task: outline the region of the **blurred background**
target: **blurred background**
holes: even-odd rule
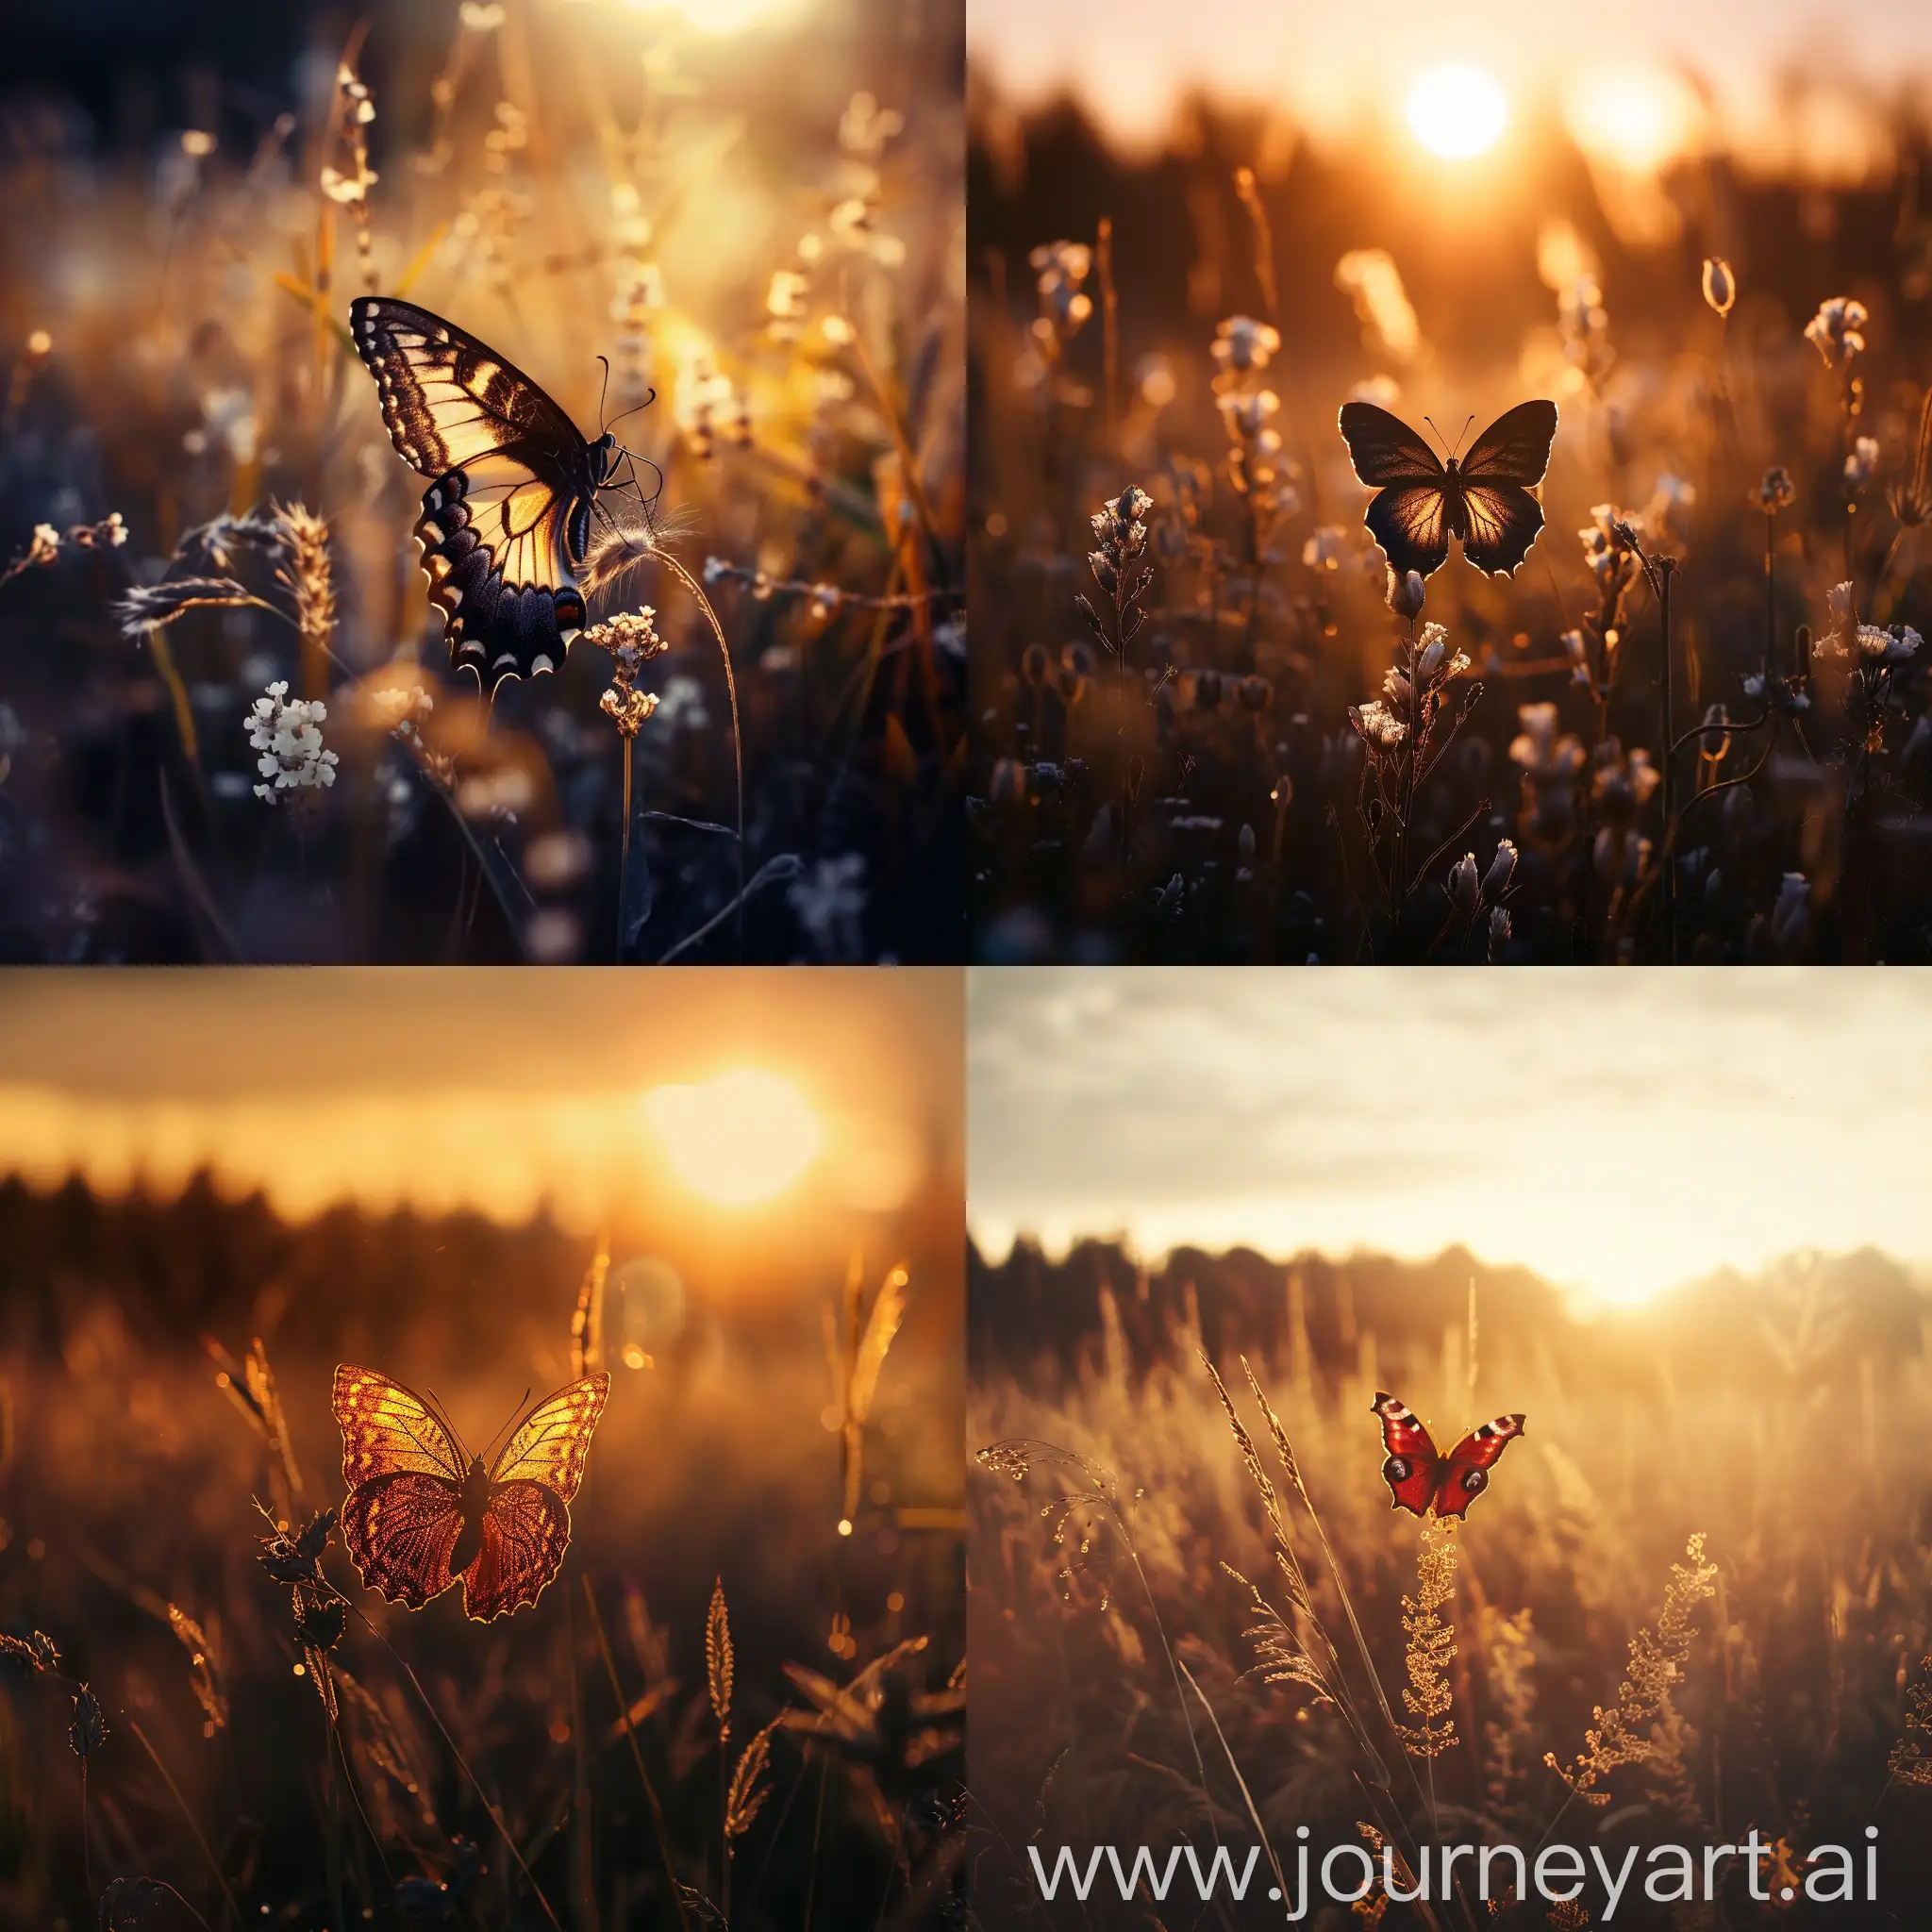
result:
[[[984,691],[973,786],[974,942],[984,959],[1856,959],[1924,957],[1931,890],[1924,868],[1923,632],[1929,227],[1921,186],[1932,45],[1914,9],[1639,6],[1608,23],[1513,5],[1314,18],[1229,0],[1182,13],[1129,6],[1101,33],[1078,8],[991,3],[973,14],[969,189],[976,411],[972,441],[975,689]],[[1488,580],[1456,557],[1429,581],[1424,612],[1467,658],[1407,801],[1376,817],[1361,791],[1367,753],[1348,713],[1373,699],[1405,641],[1335,420],[1349,398],[1377,402],[1449,450],[1520,400],[1558,403],[1543,535],[1514,579]],[[1130,485],[1147,491],[1145,622],[1122,665],[1079,617],[1094,510]],[[1458,857],[1487,871],[1504,839],[1519,856],[1507,890],[1473,908],[1446,892]],[[1669,702],[1655,559],[1674,562]],[[1830,602],[1850,582],[1851,631]]]
[[[63,1655],[54,1676],[2,1657],[0,1924],[192,1924],[188,1908],[135,1886],[169,1884],[212,1923],[228,1889],[251,1923],[549,1924],[469,1782],[479,1780],[562,1924],[674,1926],[721,1907],[721,1799],[745,1748],[768,1724],[760,1807],[731,1835],[733,1924],[929,1923],[953,1885],[961,1611],[962,1013],[958,975],[722,974],[305,974],[122,981],[82,973],[13,983],[1,1005],[0,1631],[48,1634]],[[465,1622],[455,1593],[412,1616],[362,1591],[338,1546],[324,1566],[392,1646],[353,1616],[334,1660],[343,1689],[336,1740],[301,1663],[287,1595],[257,1564],[257,1537],[341,1501],[329,1382],[339,1360],[361,1361],[441,1400],[474,1450],[516,1404],[601,1362],[614,1377],[559,1579],[536,1606],[488,1628]],[[714,1585],[724,1591],[736,1681],[728,1750],[720,1752],[706,1636]],[[100,1698],[109,1736],[88,1764],[88,1841],[68,1725],[80,1681]],[[636,1724],[633,1757],[608,1672]]]
[[[958,957],[957,818],[945,765],[958,741],[961,376],[961,9],[858,0],[735,0],[707,8],[612,0],[394,0],[360,16],[327,7],[85,5],[17,13],[0,123],[8,399],[0,429],[1,947],[29,958],[658,960],[738,895],[733,727],[718,645],[702,608],[653,556],[605,575],[593,617],[652,606],[666,650],[637,686],[658,708],[626,739],[599,700],[630,689],[596,644],[484,711],[471,676],[451,677],[410,531],[425,484],[394,455],[345,326],[352,297],[379,291],[443,313],[517,363],[593,436],[601,417],[664,477],[656,528],[714,604],[738,674],[751,903],[691,951],[779,961]],[[259,799],[246,714],[275,682],[293,704],[318,703],[334,774]],[[231,593],[196,604],[173,586],[220,579]]]
[[[995,1452],[972,1477],[970,1787],[979,1806],[978,1908],[1038,1896],[1022,1846],[1230,1841],[1238,1866],[1259,1824],[1291,1865],[1299,1824],[1319,1847],[1355,1840],[1365,1817],[1413,1857],[1417,1840],[1625,1848],[1760,1833],[1791,1852],[1880,1832],[1881,1904],[1832,1917],[1874,1925],[1932,1897],[1920,1828],[1932,1603],[1932,1483],[1892,1446],[1932,1422],[1932,1258],[1908,1177],[1914,1104],[1898,1067],[1923,1048],[1932,1010],[1908,984],[1847,1008],[1820,975],[1647,978],[1628,993],[1554,974],[1459,979],[1424,1001],[1413,978],[1191,972],[975,974],[971,998],[969,1442]],[[1405,1399],[1442,1450],[1498,1412],[1527,1418],[1453,1538],[1390,1508],[1377,1391]],[[1455,1646],[1438,1674],[1457,1741],[1422,1750],[1381,1724],[1374,1684],[1413,1727],[1415,1601],[1445,1540],[1450,1570],[1436,1609]],[[1628,1646],[1675,1615],[1661,1694],[1632,1714],[1630,1754],[1574,1790],[1564,1782],[1643,1671]],[[1274,1487],[1293,1586],[1209,1361]],[[1335,1700],[1281,1669],[1297,1648],[1334,1674],[1381,1762]],[[1732,1924],[1773,1924],[1739,1885],[1723,1899]],[[1134,1923],[1103,1882],[1091,1924]],[[1644,1925],[1692,1924],[1654,1902]],[[1264,1396],[1294,1461],[1277,1456]],[[1049,1923],[1081,1923],[1063,1894]]]

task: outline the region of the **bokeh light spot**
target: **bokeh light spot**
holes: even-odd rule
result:
[[[1470,158],[1494,146],[1507,122],[1507,106],[1500,85],[1485,70],[1467,64],[1456,63],[1431,69],[1418,79],[1407,98],[1406,112],[1408,125],[1417,141],[1433,155],[1449,159]]]
[[[645,1108],[675,1174],[691,1190],[722,1206],[749,1207],[771,1199],[796,1181],[819,1152],[823,1136],[818,1120],[796,1088],[788,1080],[758,1069],[739,1069],[700,1084],[659,1087],[646,1097]]]

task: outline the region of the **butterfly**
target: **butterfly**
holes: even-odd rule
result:
[[[1543,508],[1532,491],[1544,478],[1558,419],[1556,404],[1540,399],[1514,407],[1490,425],[1460,460],[1452,454],[1446,467],[1418,435],[1389,411],[1358,400],[1341,406],[1339,422],[1357,479],[1376,490],[1363,520],[1397,573],[1431,575],[1447,560],[1450,535],[1460,538],[1467,560],[1493,575],[1514,574],[1544,524]]]
[[[331,1404],[343,1440],[342,1475],[350,1489],[341,1513],[341,1537],[362,1580],[388,1599],[419,1609],[462,1577],[466,1613],[483,1623],[535,1602],[558,1571],[570,1537],[569,1503],[577,1491],[610,1378],[603,1373],[576,1381],[535,1405],[517,1422],[492,1465],[469,1456],[444,1415],[404,1386],[371,1369],[344,1364],[336,1369]]]
[[[560,406],[502,356],[454,324],[406,301],[362,296],[350,304],[351,335],[358,352],[376,381],[385,425],[398,453],[430,483],[415,530],[434,603],[443,617],[453,665],[473,668],[487,697],[504,678],[553,671],[588,619],[577,578],[586,562],[591,516],[599,491],[608,486],[624,451],[608,430],[588,442]]]
[[[1520,1413],[1500,1416],[1470,1432],[1445,1456],[1439,1455],[1426,1428],[1401,1399],[1378,1390],[1372,1410],[1382,1419],[1384,1441],[1389,1453],[1381,1471],[1392,1492],[1394,1507],[1405,1508],[1417,1516],[1463,1517],[1473,1500],[1489,1485],[1489,1473],[1511,1440],[1524,1433],[1524,1417]]]

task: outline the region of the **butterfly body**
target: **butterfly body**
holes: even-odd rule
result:
[[[397,452],[430,483],[414,531],[456,665],[474,669],[487,696],[509,676],[530,677],[558,668],[569,642],[588,621],[577,575],[586,563],[596,495],[608,485],[621,453],[612,434],[586,440],[564,410],[533,381],[477,338],[427,310],[391,298],[360,297],[351,304],[351,338],[376,382],[385,426]]]
[[[1445,1455],[1438,1453],[1426,1427],[1399,1398],[1378,1390],[1372,1410],[1381,1420],[1387,1456],[1381,1472],[1391,1491],[1392,1507],[1419,1516],[1463,1517],[1476,1495],[1488,1487],[1491,1471],[1510,1441],[1524,1433],[1524,1417],[1521,1412],[1500,1416],[1469,1432]]]
[[[362,1580],[391,1601],[418,1609],[462,1579],[466,1614],[485,1622],[535,1602],[558,1573],[570,1537],[569,1504],[579,1488],[591,1440],[608,1391],[608,1374],[586,1377],[539,1403],[519,1421],[493,1463],[467,1456],[454,1430],[438,1410],[402,1385],[372,1370],[344,1364],[336,1373],[331,1405],[343,1436],[343,1479],[350,1487],[340,1517],[343,1541]]]
[[[1358,480],[1377,491],[1364,513],[1365,524],[1398,573],[1419,572],[1425,578],[1447,560],[1451,537],[1460,541],[1467,560],[1487,573],[1507,576],[1520,567],[1544,523],[1542,507],[1533,492],[1546,473],[1557,421],[1555,403],[1532,400],[1507,411],[1480,435],[1466,456],[1441,460],[1420,437],[1388,410],[1356,400],[1343,406],[1338,422]]]

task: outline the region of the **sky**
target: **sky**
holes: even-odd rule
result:
[[[1057,1253],[1080,1235],[1122,1235],[1150,1261],[1187,1242],[1215,1250],[1244,1242],[1278,1258],[1307,1250],[1427,1258],[1458,1242],[1491,1264],[1524,1264],[1591,1299],[1637,1301],[1727,1264],[1747,1272],[1789,1252],[1877,1246],[1914,1265],[1932,1260],[1926,1182],[1932,974],[1826,971],[1413,973],[1195,970],[975,970],[968,987],[969,1225],[982,1251],[1002,1257],[1022,1232]]]
[[[163,1193],[207,1164],[229,1191],[262,1189],[286,1217],[301,1219],[340,1201],[436,1213],[466,1208],[515,1224],[546,1204],[563,1224],[590,1231],[615,1212],[891,1214],[960,1158],[962,1050],[958,976],[935,971],[597,971],[573,967],[550,974],[518,970],[10,974],[0,981],[0,1171],[53,1185],[76,1171],[108,1192],[139,1179]]]
[[[1176,93],[1192,86],[1247,101],[1280,104],[1319,125],[1334,125],[1368,101],[1398,99],[1424,68],[1449,60],[1481,63],[1514,94],[1617,67],[1687,68],[1740,115],[1762,117],[1774,76],[1794,67],[1890,92],[1903,72],[1932,73],[1932,9],[1911,0],[1632,0],[1607,10],[1524,0],[1468,0],[1457,7],[1391,0],[1371,8],[1323,8],[1274,0],[1195,0],[1181,8],[1158,0],[1118,0],[1101,11],[1082,0],[973,0],[968,8],[969,55],[976,69],[1025,102],[1067,87],[1119,133],[1143,140],[1159,135]]]

